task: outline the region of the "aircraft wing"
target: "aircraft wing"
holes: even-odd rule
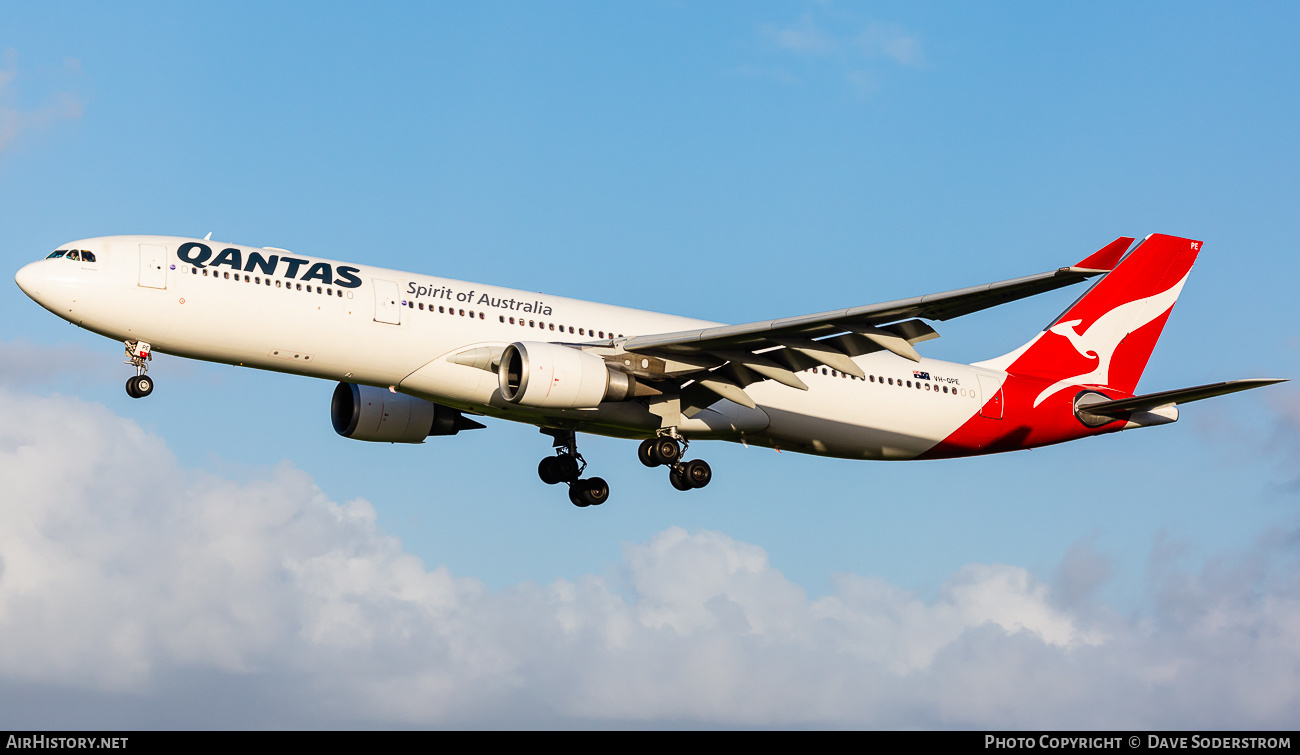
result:
[[[683,401],[698,410],[722,397],[753,408],[754,402],[742,391],[745,386],[768,378],[805,391],[807,387],[795,373],[816,366],[824,366],[861,378],[866,376],[850,358],[885,349],[917,362],[920,358],[911,344],[938,337],[934,329],[917,318],[945,320],[1060,288],[1111,271],[1133,242],[1133,237],[1121,237],[1077,264],[1044,273],[978,286],[877,304],[752,323],[630,337],[620,344],[624,350],[663,360],[664,377],[694,377],[696,389],[684,390]]]

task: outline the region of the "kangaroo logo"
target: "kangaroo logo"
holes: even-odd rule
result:
[[[1035,400],[1033,406],[1037,407],[1050,396],[1071,385],[1109,385],[1111,360],[1117,347],[1128,334],[1141,328],[1167,312],[1174,304],[1187,278],[1185,277],[1164,292],[1117,306],[1104,314],[1081,334],[1075,328],[1084,321],[1077,319],[1061,322],[1049,328],[1048,332],[1064,337],[1081,356],[1096,363],[1092,370],[1060,380],[1042,392]]]

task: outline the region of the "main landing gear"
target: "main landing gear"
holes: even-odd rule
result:
[[[569,498],[574,505],[580,507],[596,506],[604,503],[609,498],[610,490],[608,484],[601,478],[579,479],[586,466],[586,462],[578,452],[576,446],[576,436],[574,431],[545,428],[540,431],[553,437],[556,455],[543,458],[538,466],[538,473],[543,482],[550,484],[566,483],[569,487]]]
[[[574,506],[585,507],[599,505],[608,500],[610,492],[608,484],[601,478],[580,479],[587,463],[577,451],[575,433],[571,430],[542,428],[541,432],[554,438],[555,455],[543,458],[538,465],[538,476],[549,485],[564,483],[569,486],[569,497]],[[654,438],[642,441],[637,455],[646,467],[668,466],[669,480],[673,487],[680,491],[702,488],[709,484],[712,474],[709,464],[703,460],[681,461],[688,443],[671,429]]]
[[[669,466],[669,480],[673,487],[680,491],[687,491],[692,489],[705,487],[711,480],[711,468],[705,460],[680,461],[689,443],[671,431],[667,434],[661,435],[641,442],[637,455],[646,467]]]
[[[151,348],[150,344],[140,341],[124,341],[127,359],[124,363],[135,367],[137,371],[136,376],[129,378],[126,383],[126,393],[133,398],[142,398],[151,394],[154,387],[153,379],[147,376],[148,367],[147,362],[152,359]]]

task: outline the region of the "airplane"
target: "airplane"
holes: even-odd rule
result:
[[[540,461],[537,474],[548,485],[566,484],[571,502],[580,507],[604,504],[611,492],[605,479],[583,477],[587,464],[577,449],[577,432],[640,440],[637,456],[648,467],[667,467],[671,486],[682,491],[705,487],[713,477],[707,461],[684,459],[691,440],[723,440],[793,452],[852,459],[915,460],[963,457],[1038,447],[1112,432],[1175,422],[1181,404],[1284,381],[1252,378],[1139,395],[1136,386],[1202,245],[1200,241],[1153,233],[1131,250],[1135,238],[1122,236],[1078,263],[1039,274],[947,292],[761,322],[731,325],[301,255],[283,249],[217,243],[206,237],[112,236],[74,241],[17,271],[15,282],[32,300],[67,321],[125,344],[129,396],[142,399],[155,388],[147,368],[154,352],[337,381],[329,414],[338,435],[361,441],[411,443],[486,427],[471,416],[530,423],[552,438],[553,453]],[[1023,346],[1003,356],[967,365],[925,358],[914,347],[939,335],[926,321],[943,321],[1101,276],[1086,293]]]

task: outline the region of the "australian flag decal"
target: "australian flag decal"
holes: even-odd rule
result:
[[[930,373],[923,371],[913,371],[913,375],[915,379],[931,380]]]

